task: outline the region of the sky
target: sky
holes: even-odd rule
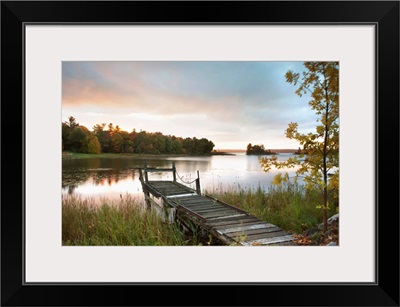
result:
[[[267,149],[296,149],[300,146],[297,141],[286,138],[285,131],[290,122],[297,122],[301,133],[315,132],[317,116],[308,104],[310,97],[295,95],[296,86],[286,82],[285,75],[286,71],[303,72],[303,62],[206,61],[66,61],[62,63],[62,122],[68,121],[69,116],[75,117],[77,122],[91,130],[94,125],[103,123],[117,125],[123,130],[130,132],[134,129],[138,131],[157,132],[178,137],[206,138],[214,142],[216,150],[231,149],[246,149],[248,143],[262,145]]]

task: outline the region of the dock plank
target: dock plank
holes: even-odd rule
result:
[[[240,213],[237,213],[227,216],[211,217],[206,219],[208,224],[209,221],[216,221],[216,220],[220,221],[231,218],[236,217],[244,216],[247,214],[242,213],[238,212]]]
[[[199,200],[195,202],[193,202],[179,201],[178,203],[185,206],[193,208],[197,207],[206,206],[221,206],[220,204],[212,202],[213,201],[203,200]]]
[[[253,223],[255,224],[245,225],[241,225],[234,227],[231,226],[227,228],[226,227],[216,228],[220,233],[225,234],[231,233],[234,232],[241,232],[258,231],[268,229],[271,231],[277,231],[281,229],[279,228],[274,225],[265,223]]]
[[[236,216],[231,218],[227,218],[222,221],[220,220],[212,220],[208,221],[208,225],[215,227],[225,226],[239,224],[244,224],[253,222],[257,222],[260,220],[255,217],[250,215],[246,215],[242,214],[244,215]]]
[[[277,237],[281,237],[289,234],[287,232],[282,230],[276,229],[275,231],[271,232],[266,232],[255,234],[250,234],[246,235],[246,237],[244,241],[252,241],[260,239],[272,238]]]
[[[250,241],[242,242],[242,245],[246,246],[263,245],[268,245],[286,242],[293,242],[294,237],[291,235],[284,235],[284,236],[268,238],[261,239]]]
[[[200,195],[193,189],[175,181],[161,180],[144,181],[141,176],[143,189],[157,197],[161,197],[167,207],[171,207],[176,208],[178,216],[181,218],[190,220],[200,227],[202,227],[227,244],[237,244],[245,246],[290,246],[297,245],[294,241],[294,236],[288,233],[275,225],[262,220],[241,209],[226,203],[207,195]],[[151,169],[151,172],[156,172],[158,169]]]
[[[173,200],[175,201],[179,201],[183,202],[194,199],[204,199],[204,197],[200,195],[196,195],[195,193],[195,195],[179,197],[174,198]]]
[[[189,206],[190,205],[195,205],[205,203],[215,204],[216,202],[211,200],[211,199],[204,197],[199,198],[195,197],[197,198],[188,199],[176,200],[179,201],[181,203]]]
[[[253,220],[246,223],[239,223],[235,224],[221,225],[214,228],[218,229],[220,231],[225,231],[225,230],[237,227],[249,227],[254,226],[258,227],[258,225],[267,225],[271,227],[276,227],[275,225],[267,223],[263,221],[259,220]]]
[[[229,216],[232,216],[237,214],[239,213],[233,210],[224,210],[226,211],[221,211],[213,213],[207,213],[199,214],[206,219],[209,218],[221,218]]]
[[[278,236],[284,235],[288,234],[286,232],[282,232],[280,229],[276,228],[270,228],[272,229],[267,229],[264,231],[256,229],[254,230],[231,232],[227,234],[224,234],[230,237],[239,237],[246,238],[242,240],[244,241],[249,241],[258,239],[263,238]]]
[[[226,214],[224,213],[228,212],[231,213],[232,211],[228,209],[224,208],[215,208],[217,209],[200,210],[192,209],[193,212],[195,212],[200,215],[205,217],[209,217],[210,214],[223,215],[225,216]]]
[[[224,210],[231,209],[224,206],[218,205],[215,205],[211,206],[191,206],[193,207],[185,206],[186,207],[196,211],[203,211],[218,210]]]

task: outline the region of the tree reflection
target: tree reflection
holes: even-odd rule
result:
[[[71,195],[75,192],[73,191],[78,187],[75,185],[72,185],[68,186],[68,194]]]

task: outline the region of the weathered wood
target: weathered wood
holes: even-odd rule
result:
[[[272,238],[279,237],[287,235],[287,232],[282,230],[278,230],[280,229],[277,230],[272,232],[267,232],[255,234],[247,234],[244,240],[245,241],[252,241],[260,239]]]
[[[245,227],[254,226],[262,224],[269,224],[260,220],[250,220],[245,223],[238,223],[240,222],[233,224],[222,224],[218,226],[212,226],[215,228],[221,231],[236,227]],[[277,227],[275,225],[271,224],[270,225]]]
[[[279,242],[275,244],[274,243],[267,245],[270,246],[299,246],[299,244],[298,244],[294,241],[290,240],[292,241],[289,241]]]
[[[206,198],[192,198],[194,199],[178,200],[174,200],[177,202],[181,204],[187,205],[188,206],[202,204],[217,204],[217,203],[213,201]]]
[[[182,190],[171,190],[169,191],[165,191],[167,192],[163,193],[163,195],[168,196],[169,196],[179,195],[186,192]]]
[[[210,200],[204,199],[204,200],[196,202],[189,202],[189,203],[185,201],[181,202],[183,201],[177,202],[188,207],[192,208],[209,207],[225,207],[223,208],[227,207],[218,203],[214,203],[214,202]]]
[[[268,229],[273,229],[280,230],[275,225],[263,223],[259,223],[257,224],[245,225],[241,226],[231,227],[224,229],[216,228],[220,233],[225,234],[233,232],[241,232],[253,230]]]
[[[192,204],[188,204],[184,202],[178,202],[181,204],[189,208],[200,210],[206,209],[204,210],[206,210],[210,208],[227,208],[218,204],[208,202]]]
[[[144,164],[144,172],[145,180],[146,184],[148,181],[148,177],[147,166],[147,162],[145,159]]]
[[[236,216],[231,218],[227,218],[221,221],[222,220],[218,220],[210,221],[208,223],[209,225],[215,227],[232,225],[249,223],[254,222],[259,222],[259,219],[255,218],[254,216],[248,215],[239,215],[241,216]]]
[[[202,199],[205,197],[203,196],[199,196],[201,195],[193,194],[195,195],[185,196],[180,196],[173,199],[174,200],[179,201],[177,200],[181,201],[184,201],[194,199]]]
[[[177,208],[184,213],[188,214],[189,213],[191,214],[198,219],[205,221],[205,218],[204,217],[200,215],[195,212],[194,212],[188,208],[184,207],[185,206],[178,205]]]
[[[156,189],[152,187],[152,186],[146,183],[143,184],[143,189],[145,192],[145,193],[147,192],[152,194],[158,198],[162,196],[162,193]]]
[[[268,245],[280,243],[285,242],[292,242],[294,238],[292,235],[283,235],[285,236],[272,237],[270,238],[260,239],[252,241],[242,242],[242,245],[246,246],[263,245]]]
[[[212,208],[214,207],[203,208],[205,207],[201,208],[193,207],[195,208],[190,208],[195,212],[196,212],[200,214],[205,214],[209,213],[220,212],[226,211],[229,209],[222,207],[218,207]]]
[[[173,181],[176,182],[176,169],[175,162],[172,162],[172,167],[173,177]]]
[[[146,202],[149,204],[157,203],[151,199],[150,194],[161,200],[163,208],[175,208],[175,217],[184,224],[202,229],[228,245],[242,245],[246,246],[259,245],[296,245],[293,241],[293,236],[276,226],[261,220],[253,216],[246,211],[228,204],[208,195],[200,195],[200,175],[196,180],[196,189],[193,189],[180,183],[176,182],[176,169],[174,163],[172,169],[164,168],[148,168],[145,162],[144,175],[139,168],[139,174],[145,196]],[[173,181],[161,180],[149,180],[147,173],[160,172],[165,172],[170,170],[174,175]]]
[[[229,216],[222,216],[210,218],[207,218],[208,221],[214,221],[218,220],[219,221],[230,218],[244,216],[247,214],[241,213],[236,213],[234,214],[233,214]]]
[[[273,228],[261,230],[263,229],[258,229],[250,230],[225,233],[225,235],[232,237],[236,237],[241,236],[239,237],[245,238],[241,241],[250,241],[262,238],[273,237],[277,236],[286,235],[287,233],[275,227],[271,227]]]
[[[197,171],[196,187],[196,191],[200,196],[201,192],[200,185],[200,180],[199,171]]]
[[[168,182],[168,184],[161,184],[158,182],[154,182],[150,181],[146,183],[145,184],[148,190],[152,192],[152,194],[158,197],[159,197],[163,195],[176,195],[185,194],[193,192],[193,190],[187,187],[182,186],[175,184],[177,183]]]
[[[190,189],[187,187],[185,187],[179,186],[171,182],[165,183],[157,183],[149,182],[154,188],[167,189],[176,189],[185,190],[189,191]]]
[[[152,185],[163,184],[167,184],[165,185],[180,187],[185,190],[189,191],[193,193],[195,193],[197,192],[193,189],[182,184],[178,182],[168,181],[149,181],[148,183]]]
[[[237,214],[237,212],[233,210],[229,209],[228,209],[224,211],[205,213],[199,214],[203,217],[207,219],[217,217],[231,216]]]

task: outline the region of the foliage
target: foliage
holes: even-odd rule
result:
[[[76,126],[70,131],[69,138],[68,138],[71,150],[78,152],[87,152],[87,138],[90,134],[86,127]]]
[[[286,130],[286,138],[297,140],[303,148],[299,155],[282,162],[278,160],[276,156],[260,158],[260,162],[265,172],[269,172],[274,168],[296,168],[296,175],[303,177],[308,189],[316,189],[321,191],[321,201],[318,207],[323,209],[324,223],[325,230],[327,226],[327,216],[330,204],[328,201],[330,194],[334,194],[336,198],[338,197],[339,163],[339,62],[305,62],[304,65],[306,69],[301,75],[292,71],[286,73],[286,81],[298,87],[295,93],[301,97],[306,94],[310,95],[311,99],[308,103],[319,117],[315,133],[300,133],[298,130],[298,124],[292,121]]]
[[[87,145],[87,149],[86,152],[90,154],[100,154],[101,152],[101,146],[98,140],[97,136],[91,133],[86,138]]]
[[[264,146],[265,145],[252,145],[250,142],[247,146],[246,151],[246,155],[270,155],[275,154],[277,153],[270,151],[272,150],[266,150]]]
[[[135,128],[130,133],[121,129],[118,125],[114,126],[112,122],[107,125],[104,123],[94,125],[91,132],[85,127],[76,122],[75,118],[71,116],[68,121],[62,123],[62,150],[67,151],[86,153],[125,153],[148,154],[178,154],[199,155],[210,154],[215,146],[213,142],[205,138],[197,139],[196,137],[190,138],[184,138],[168,135],[164,135],[160,132],[153,133],[144,131],[136,132]],[[101,146],[99,151],[98,144]]]

